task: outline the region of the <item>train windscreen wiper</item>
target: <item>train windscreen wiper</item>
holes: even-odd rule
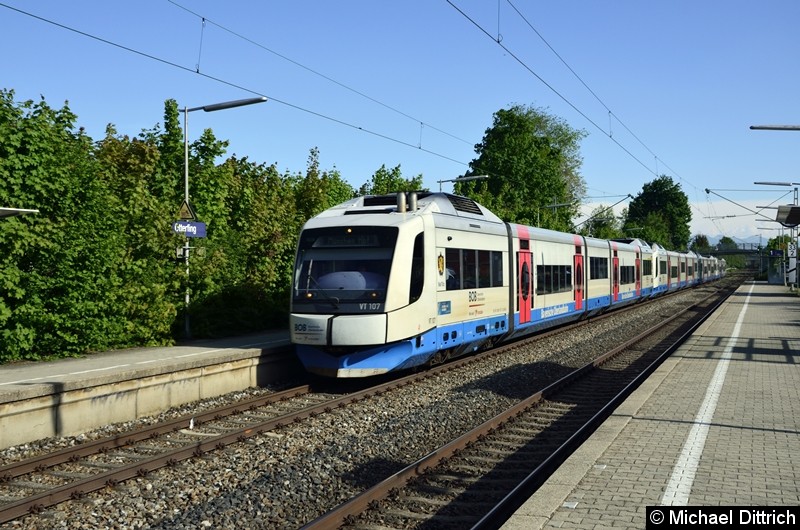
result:
[[[334,309],[339,309],[340,298],[334,297],[328,294],[326,290],[320,286],[316,279],[311,275],[309,273],[308,278],[316,287],[317,292],[321,293],[326,301],[330,302]]]

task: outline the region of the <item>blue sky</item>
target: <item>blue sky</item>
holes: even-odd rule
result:
[[[756,186],[753,181],[800,182],[800,132],[752,131],[748,126],[764,124],[799,125],[800,2],[789,0],[632,1],[420,0],[263,1],[145,0],[138,2],[0,0],[0,87],[14,90],[17,101],[43,97],[57,108],[66,101],[90,136],[100,140],[108,123],[130,137],[161,122],[166,98],[190,107],[256,96],[269,97],[266,104],[211,113],[194,112],[188,117],[191,140],[207,127],[231,143],[227,153],[278,166],[281,171],[304,172],[311,147],[318,147],[322,169],[337,169],[356,188],[382,166],[400,166],[406,178],[422,174],[427,188],[463,174],[495,111],[517,103],[541,108],[589,134],[580,147],[590,203],[612,204],[663,173],[680,183],[693,206],[692,233],[774,237],[745,207],[791,203],[791,188]],[[8,5],[73,30],[10,9]],[[597,204],[586,204],[585,215]]]

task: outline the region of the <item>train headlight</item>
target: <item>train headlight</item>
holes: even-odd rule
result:
[[[313,293],[309,292],[306,293],[306,298],[309,299],[313,298],[314,297]]]

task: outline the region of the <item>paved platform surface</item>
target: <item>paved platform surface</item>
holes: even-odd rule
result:
[[[602,528],[646,528],[646,506],[741,506],[788,507],[800,505],[800,298],[785,287],[758,283],[743,284],[732,297],[615,412],[559,469],[502,528],[506,530],[545,528],[593,529]]]

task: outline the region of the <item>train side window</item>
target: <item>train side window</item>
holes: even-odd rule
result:
[[[491,251],[491,279],[492,277],[491,286],[494,287],[499,287],[503,286],[503,262],[502,258],[503,256],[502,252],[496,251]]]
[[[620,265],[620,283],[624,285],[625,284],[632,284],[636,282],[635,267],[632,265]]]
[[[423,291],[425,275],[424,266],[424,241],[423,232],[416,236],[413,250],[411,266],[411,275],[409,295],[409,303],[412,303],[419,299]]]
[[[608,258],[596,257],[590,257],[590,279],[608,279]]]
[[[522,297],[523,300],[528,300],[530,290],[531,276],[529,268],[527,262],[523,262],[522,266],[520,282]],[[531,307],[533,303],[531,300]]]
[[[473,289],[477,287],[478,283],[478,262],[477,258],[478,250],[462,250],[463,261],[463,265],[462,288],[467,289]]]
[[[446,289],[449,290],[461,289],[461,253],[459,249],[446,249],[445,261],[446,265]]]
[[[477,287],[482,288],[491,287],[491,252],[489,251],[480,250],[478,253],[478,283]]]
[[[550,276],[546,273],[545,266],[541,265],[537,265],[536,278],[536,294],[541,295],[549,292],[550,288]]]

